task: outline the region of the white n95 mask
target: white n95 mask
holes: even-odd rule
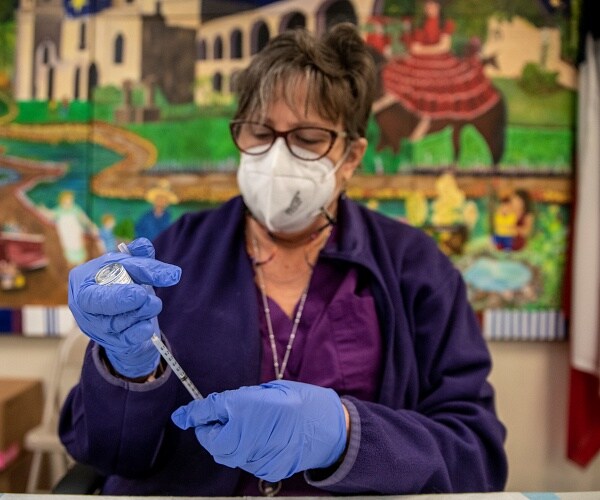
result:
[[[286,145],[283,138],[278,138],[270,149],[263,155],[251,155],[242,153],[237,176],[238,185],[245,204],[255,218],[271,232],[293,233],[306,229],[332,200],[335,192],[335,172],[343,162],[346,155],[335,165],[326,157],[313,161],[302,160],[292,155]]]

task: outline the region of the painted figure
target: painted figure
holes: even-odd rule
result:
[[[116,238],[114,233],[114,229],[116,222],[114,215],[109,213],[107,213],[102,216],[101,221],[101,226],[99,231],[99,235],[101,240],[104,247],[104,252],[113,252],[118,251]]]
[[[494,235],[493,236],[494,243],[497,249],[511,251],[513,246],[513,240],[516,234],[517,215],[514,211],[513,204],[510,197],[508,196],[501,199],[499,204],[494,213],[493,220]]]
[[[511,251],[523,250],[533,230],[534,221],[533,204],[530,194],[525,189],[518,189],[511,193],[506,194],[502,197],[493,215],[493,242],[496,248],[500,250]]]
[[[512,248],[515,252],[524,248],[533,230],[534,222],[533,203],[530,195],[525,189],[516,189],[511,198],[511,202],[516,216],[515,233],[512,244]]]
[[[439,0],[425,0],[423,4],[423,8],[425,19],[422,27],[414,30],[406,34],[402,37],[404,42],[408,47],[409,51],[413,54],[431,55],[438,54],[448,54],[451,49],[451,36],[455,29],[453,21],[449,20],[441,21],[441,4]]]
[[[98,230],[86,214],[75,202],[75,196],[72,191],[66,190],[60,192],[58,198],[58,204],[55,208],[49,209],[45,207],[40,207],[43,213],[55,222],[64,257],[70,266],[74,266],[82,263],[87,259],[87,253],[85,239],[86,232],[96,235]]]
[[[178,203],[178,198],[174,192],[170,189],[170,185],[168,181],[162,180],[159,185],[147,191],[145,198],[152,206],[150,210],[146,212],[139,218],[135,224],[135,237],[145,237],[152,240],[161,232],[169,226],[171,222],[171,214],[168,208],[171,205]]]
[[[494,169],[501,160],[505,145],[506,110],[502,96],[483,72],[484,65],[494,62],[493,58],[484,60],[480,56],[480,40],[472,39],[468,49],[460,58],[452,54],[452,36],[455,24],[450,21],[441,22],[441,3],[437,0],[426,0],[423,7],[426,18],[423,27],[404,34],[403,40],[407,48],[407,54],[388,59],[373,47],[373,54],[378,66],[378,95],[373,105],[373,111],[380,130],[380,141],[376,149],[390,148],[395,152],[400,152],[402,140],[416,141],[431,133],[451,127],[454,162],[458,159],[460,152],[460,135],[464,126],[470,124],[479,132],[489,147]]]

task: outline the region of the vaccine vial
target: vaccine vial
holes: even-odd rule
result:
[[[111,263],[101,268],[96,274],[95,279],[96,283],[102,285],[125,284],[130,284],[134,282],[121,263]]]

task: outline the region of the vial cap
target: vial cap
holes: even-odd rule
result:
[[[133,282],[131,278],[121,263],[111,263],[101,268],[96,274],[95,279],[96,283],[102,285],[125,284],[129,284]]]

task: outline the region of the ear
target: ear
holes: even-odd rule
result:
[[[355,140],[350,144],[350,149],[344,162],[340,169],[342,174],[342,178],[347,181],[351,178],[355,171],[359,166],[363,158],[367,148],[368,142],[366,138],[362,137]]]

